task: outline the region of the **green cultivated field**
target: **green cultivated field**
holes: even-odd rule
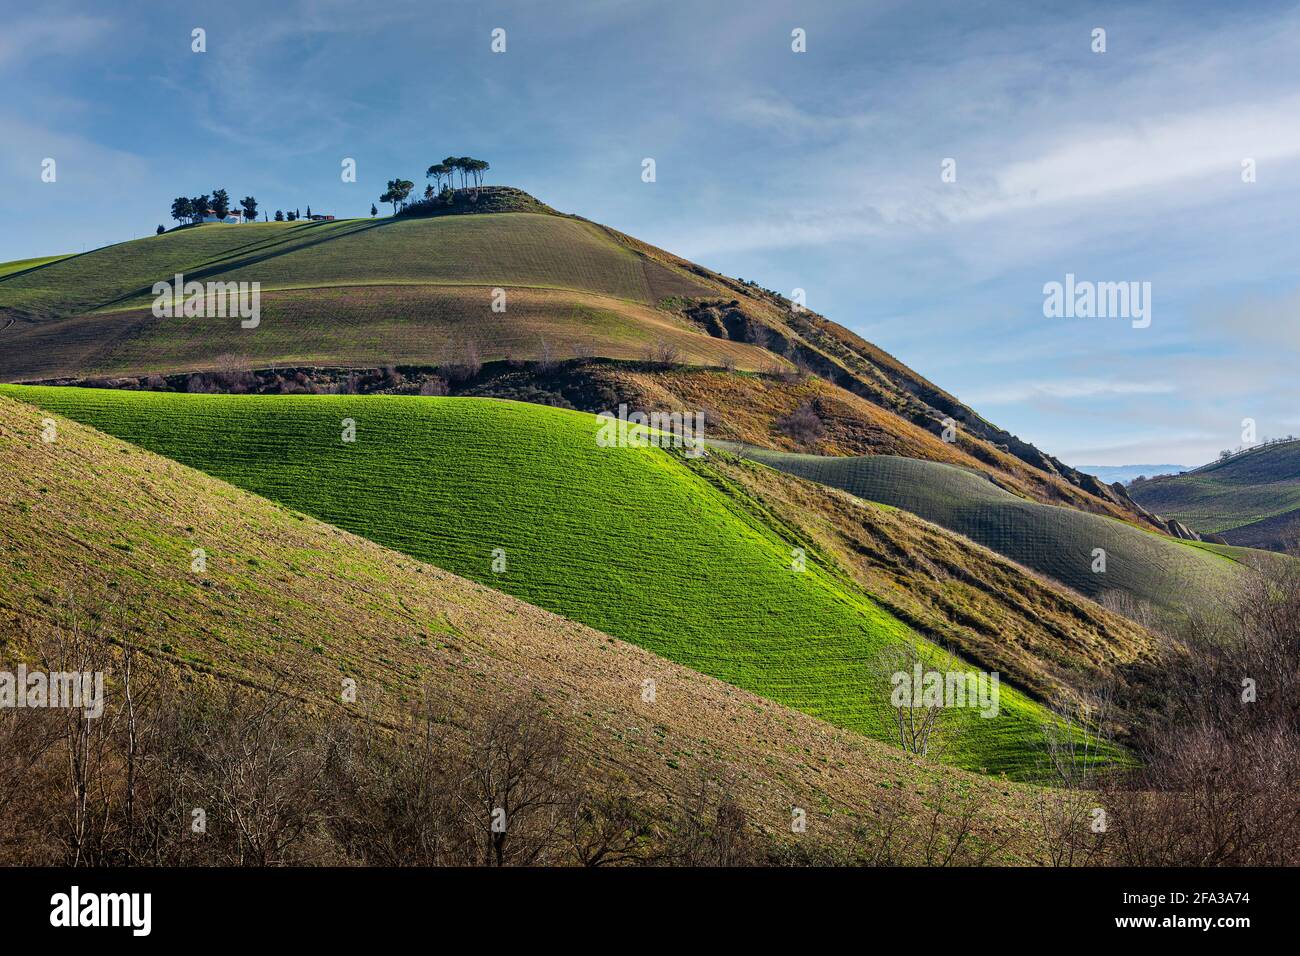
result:
[[[1183,474],[1132,485],[1129,492],[1144,507],[1180,521],[1197,532],[1217,534],[1233,545],[1283,550],[1300,543],[1300,441],[1265,446],[1222,462],[1217,462]]]
[[[1148,532],[1114,519],[1028,501],[999,488],[981,475],[951,465],[890,456],[828,458],[745,448],[744,456],[789,473],[841,489],[858,497],[907,510],[958,533],[1090,597],[1101,598],[1108,592],[1120,592],[1146,603],[1167,617],[1176,618],[1193,605],[1211,611],[1234,585],[1242,569],[1236,559],[1248,553],[1185,542]],[[1107,553],[1105,573],[1093,572],[1093,551],[1099,547]]]
[[[0,277],[0,382],[271,366],[433,364],[456,360],[468,341],[486,358],[564,358],[593,352],[619,358],[640,358],[661,342],[671,343],[685,360],[715,365],[730,361],[747,370],[772,364],[772,356],[758,347],[711,337],[685,320],[655,307],[663,298],[700,293],[702,287],[683,272],[637,255],[594,224],[552,214],[518,212],[419,218],[385,218],[306,223],[207,224],[111,246]],[[153,285],[179,274],[187,281],[261,283],[261,325],[250,331],[232,319],[152,316]],[[491,311],[495,288],[506,290],[505,312]]]
[[[247,255],[264,254],[302,241],[318,227],[308,224],[260,223],[241,226],[212,225],[189,227],[164,234],[117,244],[58,260],[33,271],[0,280],[0,314],[9,312],[20,317],[43,318],[66,316],[122,303],[125,297],[146,294],[156,281],[169,280],[175,272],[196,273]],[[342,228],[347,223],[330,224]]]
[[[367,284],[501,285],[588,291],[648,304],[653,296],[642,260],[592,224],[559,216],[533,213],[501,213],[487,215],[428,218],[380,218],[308,223],[207,224],[111,246],[49,264],[43,268],[0,282],[0,310],[35,318],[65,317],[83,312],[123,308],[152,301],[151,286],[181,271],[187,280],[260,281],[264,290]]]
[[[545,407],[489,400],[342,396],[223,396],[4,386],[0,392],[107,432],[303,512],[648,648],[663,656],[845,727],[888,740],[878,700],[875,655],[894,642],[915,639],[907,627],[859,591],[837,569],[824,568],[810,545],[808,572],[791,572],[791,542],[745,494],[664,450],[598,448],[595,417]],[[962,710],[964,731],[953,761],[963,766],[1026,776],[1036,771],[1040,708],[1004,684],[999,717],[985,720]],[[344,418],[356,422],[356,442],[341,441]],[[504,550],[505,572],[493,571],[494,548]]]
[[[6,276],[31,269],[67,258],[70,254],[32,258],[0,263],[0,277]]]

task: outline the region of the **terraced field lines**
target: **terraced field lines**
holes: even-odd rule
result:
[[[835,458],[746,449],[745,456],[786,472],[844,490],[860,498],[899,507],[952,530],[1088,596],[1102,599],[1109,591],[1123,592],[1167,615],[1178,616],[1193,606],[1209,610],[1235,585],[1240,566],[1216,554],[1109,518],[1020,499],[977,474],[950,465],[891,456]],[[1097,570],[1098,550],[1104,552],[1104,571]]]

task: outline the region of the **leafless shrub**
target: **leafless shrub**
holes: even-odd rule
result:
[[[480,352],[476,342],[471,339],[466,339],[454,350],[453,359],[442,367],[443,374],[449,382],[460,383],[476,378],[482,370],[482,362]]]
[[[1230,739],[1209,726],[1183,730],[1170,737],[1168,750],[1139,770],[1107,784],[1103,797],[1110,813],[1113,862],[1122,865],[1159,866],[1294,866],[1300,859],[1300,769],[1300,753],[1293,738],[1276,729],[1270,731],[1254,730]]]
[[[601,866],[654,863],[665,860],[663,846],[668,832],[664,821],[648,810],[645,795],[626,793],[609,796],[587,794],[571,804],[565,836],[576,862],[584,866]]]
[[[476,734],[470,752],[454,772],[459,782],[457,790],[458,817],[466,838],[466,863],[491,866],[528,865],[551,862],[573,796],[571,785],[576,770],[562,727],[529,698],[520,698],[511,706],[499,708]]]
[[[914,675],[919,668],[921,672],[946,672],[955,668],[956,659],[950,651],[938,668],[933,666],[913,642],[902,641],[886,648],[877,655],[874,668],[877,685],[872,696],[886,721],[893,729],[893,738],[901,749],[916,756],[939,758],[952,743],[954,732],[950,712],[941,699],[936,702],[913,692]]]
[[[793,411],[775,422],[777,429],[804,446],[813,446],[823,437],[825,430],[824,423],[811,403],[806,402],[801,404]]]
[[[346,858],[372,865],[401,866],[448,865],[460,841],[457,837],[450,753],[443,718],[427,694],[411,716],[411,726],[401,740],[367,722],[352,722],[340,728],[333,741],[333,757],[327,765],[333,798],[333,810],[328,825]]]
[[[58,773],[62,764],[52,756],[63,740],[67,729],[60,715],[48,710],[4,708],[0,712],[0,866],[20,863],[49,864],[57,861],[46,823],[50,809],[45,797],[62,783]]]
[[[645,350],[645,361],[653,363],[671,366],[675,366],[681,363],[682,357],[682,350],[677,344],[664,339],[659,339]]]
[[[1159,631],[1163,626],[1163,621],[1154,606],[1127,591],[1111,590],[1100,594],[1097,602],[1109,610],[1151,631]]]
[[[946,777],[937,777],[922,794],[919,812],[900,787],[883,789],[876,806],[878,816],[873,826],[861,828],[857,835],[854,862],[860,865],[879,866],[921,865],[940,867],[987,865],[1009,843],[1010,835],[983,817],[979,796],[972,788],[955,784]]]
[[[418,394],[422,396],[443,396],[449,394],[448,382],[439,376],[434,375],[430,375],[423,378],[419,387]]]
[[[544,336],[539,339],[538,358],[536,368],[541,374],[546,375],[552,374],[558,366],[558,362],[547,339]]]
[[[1189,624],[1167,650],[1162,666],[1164,710],[1150,717],[1134,737],[1141,768],[1106,781],[1104,796],[1111,815],[1115,862],[1138,865],[1296,865],[1300,859],[1300,721],[1300,571],[1293,562],[1269,561],[1247,576],[1239,594],[1224,613]]]
[[[1113,693],[1108,687],[1078,715],[1067,715],[1053,710],[1042,726],[1043,742],[1039,772],[1043,785],[1035,792],[1034,807],[1042,837],[1040,848],[1046,863],[1053,866],[1089,865],[1097,861],[1103,850],[1108,826],[1105,812],[1096,793],[1100,769],[1112,751],[1110,727]]]
[[[673,860],[681,865],[726,867],[750,865],[756,861],[757,852],[750,835],[745,812],[731,795],[731,787],[725,778],[708,772],[702,772],[697,783],[688,794],[683,806],[670,853]]]

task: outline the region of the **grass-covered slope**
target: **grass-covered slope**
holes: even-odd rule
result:
[[[398,550],[513,594],[696,669],[847,728],[888,739],[887,722],[879,704],[878,653],[895,642],[914,639],[910,629],[811,553],[806,572],[793,570],[791,545],[744,496],[658,448],[600,448],[594,416],[523,404],[477,400],[406,398],[182,395],[83,389],[5,387],[2,392],[75,419]],[[965,732],[955,759],[964,766],[1031,774],[1037,767],[1039,707],[1004,686],[1000,715],[989,720],[961,711]],[[341,440],[348,420],[356,426],[355,442]]]
[[[1125,685],[1135,667],[1155,660],[1156,638],[1143,627],[986,548],[900,508],[883,505],[722,452],[711,459],[713,466],[747,489],[788,526],[807,536],[819,550],[832,554],[868,594],[933,641],[952,648],[1067,713],[1083,708],[1098,687]]]
[[[190,227],[68,258],[0,280],[0,325],[9,325],[0,344],[0,380],[31,380],[69,376],[158,374],[224,368],[317,365],[361,367],[406,363],[433,364],[460,359],[468,343],[485,359],[557,357],[595,351],[618,358],[642,358],[662,342],[673,346],[684,361],[755,368],[774,363],[775,357],[752,344],[713,339],[681,317],[656,307],[659,300],[699,289],[685,273],[641,258],[590,223],[537,212],[482,215]],[[152,316],[152,285],[181,273],[187,281],[258,282],[262,292],[260,326],[244,330],[236,319]]]
[[[260,282],[263,292],[285,289],[362,285],[493,285],[585,291],[652,305],[674,278],[686,289],[691,280],[662,267],[647,270],[646,262],[591,224],[565,217],[533,213],[504,213],[487,215],[234,225],[206,224],[115,245],[60,260],[0,282],[0,310],[19,317],[45,319],[146,305],[152,301],[151,287],[155,281],[170,281],[178,271],[188,280]]]
[[[869,419],[889,421],[879,432],[908,456],[946,460],[934,441],[949,419],[958,423],[963,464],[1002,475],[1012,472],[1036,499],[1151,523],[1123,494],[1046,456],[993,424],[874,345],[773,291],[718,274],[605,226],[553,211],[517,190],[496,188],[474,201],[460,192],[451,214],[299,223],[212,224],[188,227],[74,256],[0,279],[0,382],[70,380],[271,367],[437,365],[459,362],[468,344],[483,357],[551,363],[558,358],[670,356],[667,362],[747,370],[788,369],[796,362],[875,412],[860,416],[869,428],[852,427],[833,437],[858,453],[877,452]],[[179,273],[189,280],[260,282],[264,299],[261,326],[247,331],[230,319],[154,319],[149,310],[151,285]],[[732,416],[738,428],[766,428],[767,409]],[[493,289],[507,291],[507,313],[492,312]],[[724,408],[724,396],[706,396],[701,407]]]
[[[507,313],[492,312],[492,286],[349,286],[264,293],[261,303],[261,324],[257,330],[242,330],[238,322],[196,317],[156,318],[145,308],[15,326],[12,340],[0,339],[0,378],[6,369],[23,371],[22,377],[36,380],[82,377],[80,369],[96,369],[104,375],[168,374],[280,367],[376,368],[391,365],[421,365],[463,361],[469,345],[482,361],[536,359],[547,352],[555,356],[576,354],[597,344],[601,352],[614,358],[640,360],[665,342],[677,349],[683,361],[716,366],[728,361],[745,370],[770,364],[772,357],[752,345],[722,341],[693,332],[659,309],[603,295],[544,289],[509,289]]]
[[[844,490],[863,499],[902,508],[951,530],[1090,597],[1101,598],[1114,591],[1155,609],[1167,619],[1180,617],[1189,610],[1210,610],[1235,584],[1242,567],[1230,554],[1149,532],[1117,520],[1021,499],[976,473],[948,465],[890,456],[829,458],[745,448],[745,456],[786,472]],[[1104,572],[1099,567],[1097,549],[1104,551]]]
[[[1267,445],[1182,474],[1136,483],[1129,487],[1133,498],[1149,510],[1177,519],[1199,533],[1218,535],[1232,545],[1279,550],[1290,549],[1300,543],[1300,440]]]
[[[70,254],[30,258],[0,263],[0,278],[39,267],[69,257]]]
[[[915,804],[941,778],[985,806],[1002,837],[1013,836],[1008,861],[1024,861],[1031,842],[1030,789],[908,759],[898,751],[667,661],[653,654],[257,497],[195,470],[60,417],[56,441],[45,442],[31,406],[0,398],[0,670],[32,659],[32,645],[76,615],[99,614],[110,640],[133,643],[154,662],[177,668],[187,681],[215,681],[276,688],[323,709],[338,707],[341,678],[357,681],[356,715],[387,720],[428,693],[446,707],[448,736],[485,709],[526,694],[579,729],[583,760],[594,784],[644,794],[647,802],[684,800],[705,773],[721,779],[757,826],[788,838],[791,806],[807,809],[809,840],[834,842],[873,822],[882,792],[898,793]],[[657,681],[657,702],[642,700],[642,681]],[[195,548],[205,549],[206,568],[192,570]]]

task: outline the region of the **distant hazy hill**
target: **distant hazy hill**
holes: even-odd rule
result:
[[[1118,466],[1086,465],[1076,466],[1079,471],[1095,476],[1107,483],[1119,482],[1125,484],[1140,476],[1149,478],[1158,475],[1176,474],[1188,470],[1193,466],[1170,464],[1134,464]]]
[[[1217,461],[1180,475],[1136,484],[1129,489],[1133,498],[1148,509],[1176,519],[1202,534],[1215,534],[1230,544],[1279,550],[1289,549],[1300,537],[1300,441],[1289,441],[1256,448],[1223,461]]]

